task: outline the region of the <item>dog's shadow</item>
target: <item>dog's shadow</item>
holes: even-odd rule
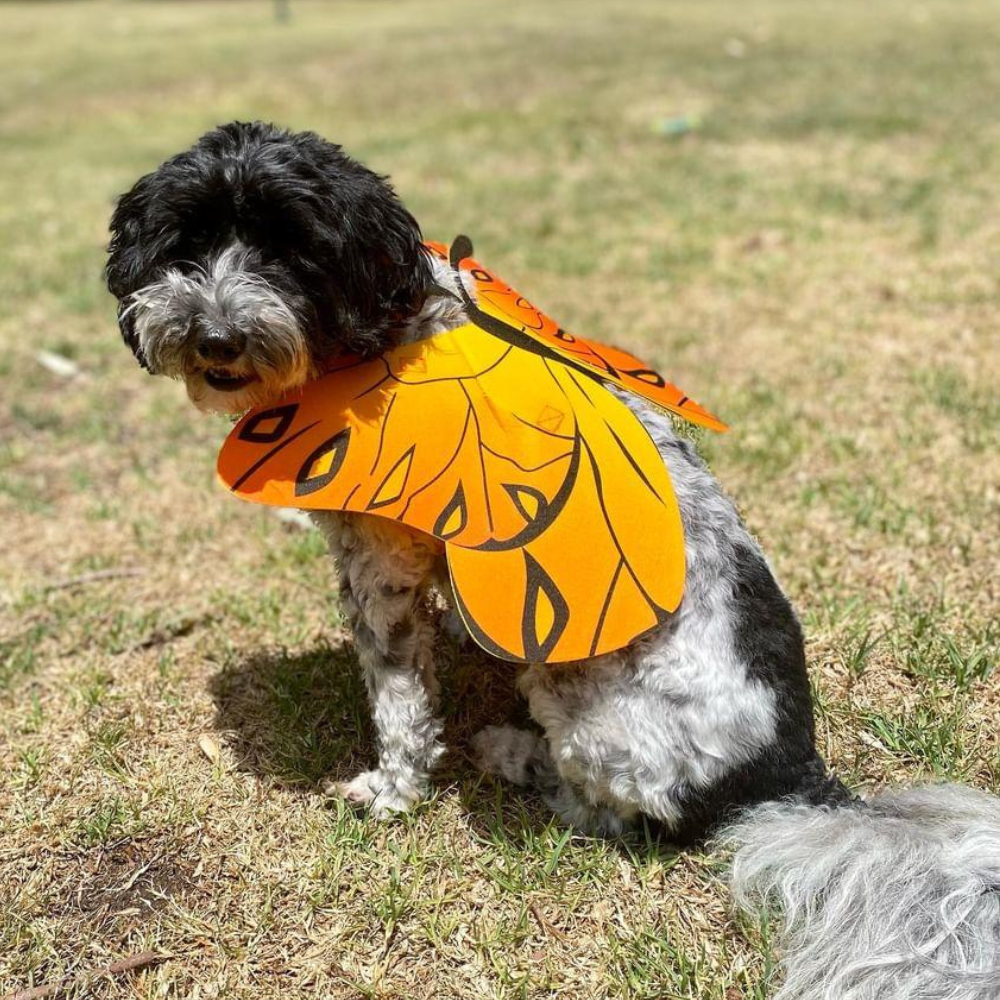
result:
[[[370,738],[370,726],[364,708],[364,692],[351,647],[341,643],[328,643],[300,652],[263,650],[224,667],[211,678],[209,688],[217,709],[213,727],[224,733],[238,770],[274,780],[281,786],[308,792],[324,777],[344,778],[361,767],[365,747]]]
[[[322,643],[304,652],[262,651],[222,668],[209,682],[216,709],[214,727],[225,734],[239,770],[275,780],[281,786],[306,792],[316,791],[323,779],[346,780],[375,764],[374,738],[364,689],[352,644],[347,639]],[[513,696],[514,665],[495,661],[473,649],[449,646],[439,651],[444,740],[450,751],[435,773],[438,785],[477,779],[466,750],[470,736],[486,725],[507,721],[523,722],[527,717]]]
[[[262,651],[220,670],[209,682],[216,709],[215,728],[224,733],[239,770],[256,775],[303,794],[316,794],[327,780],[346,781],[375,764],[375,744],[364,687],[352,644],[346,640],[324,642],[304,652]],[[524,703],[514,695],[515,666],[491,658],[468,645],[459,650],[452,645],[438,650],[447,754],[433,775],[436,788],[456,791],[469,824],[479,836],[532,846],[557,822],[539,796],[481,777],[468,752],[470,737],[485,726],[498,724],[531,725]],[[637,851],[674,854],[677,848],[647,823],[641,829],[615,844],[629,857]]]

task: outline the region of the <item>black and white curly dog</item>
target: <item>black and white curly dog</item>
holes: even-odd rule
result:
[[[687,576],[684,600],[669,622],[623,651],[578,664],[524,668],[518,684],[539,730],[490,727],[474,739],[484,769],[540,791],[560,816],[581,830],[614,835],[642,815],[656,818],[680,841],[722,826],[721,840],[736,849],[731,883],[742,906],[780,905],[785,928],[783,1000],[997,1000],[1000,996],[1000,800],[952,785],[889,792],[861,801],[831,775],[817,753],[802,635],[796,616],[730,501],[689,445],[675,435],[669,420],[633,397],[628,403],[657,444],[675,487],[685,528]],[[216,129],[136,183],[115,210],[106,279],[119,304],[120,331],[142,365],[153,373],[183,379],[193,403],[205,410],[239,413],[307,380],[338,351],[375,355],[396,344],[452,328],[465,320],[452,271],[424,251],[418,226],[386,181],[313,133],[292,134],[269,125],[235,123]],[[443,576],[437,541],[393,522],[361,514],[314,514],[337,561],[341,602],[351,621],[378,738],[378,765],[337,790],[380,814],[406,810],[423,797],[442,748],[433,657],[432,592]]]

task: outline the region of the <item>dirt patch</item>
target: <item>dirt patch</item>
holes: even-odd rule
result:
[[[64,915],[84,920],[92,933],[105,937],[132,930],[148,921],[175,901],[180,902],[188,897],[197,883],[197,861],[188,851],[159,838],[149,839],[123,839],[56,862],[52,870],[52,891],[47,901],[50,914],[58,910]]]
[[[113,920],[128,916],[140,920],[167,905],[172,897],[192,888],[190,869],[179,857],[150,852],[152,845],[127,841],[101,850],[95,858],[87,858],[81,866],[80,879],[75,901],[81,912],[90,919],[100,921]]]

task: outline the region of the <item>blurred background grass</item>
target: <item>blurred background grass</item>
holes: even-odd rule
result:
[[[268,2],[0,3],[0,774],[0,989],[47,980],[149,946],[179,957],[106,995],[720,997],[765,996],[768,973],[759,930],[731,926],[711,860],[640,839],[622,848],[569,838],[537,805],[479,785],[460,751],[469,731],[504,714],[511,677],[474,656],[449,654],[450,742],[459,749],[442,770],[439,800],[400,826],[374,825],[316,799],[319,776],[360,767],[371,751],[320,543],[226,497],[213,483],[213,457],[227,425],[191,412],[179,387],[146,378],[121,345],[101,276],[107,222],[116,194],[217,122],[258,117],[326,135],[393,180],[431,239],[469,232],[480,257],[570,328],[639,351],[735,427],[701,446],[766,547],[806,622],[824,749],[849,782],[877,784],[935,774],[998,788],[997,567],[1000,563],[1000,351],[998,347],[1000,3],[987,0],[795,2],[791,0],[584,0],[291,2],[287,24]],[[81,372],[67,379],[38,364],[39,349],[64,354]]]

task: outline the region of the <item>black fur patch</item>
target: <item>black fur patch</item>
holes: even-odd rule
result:
[[[750,677],[774,691],[777,716],[775,740],[755,757],[707,789],[691,789],[680,800],[686,820],[670,834],[679,843],[695,842],[721,822],[730,820],[742,808],[763,801],[792,796],[817,804],[846,804],[852,800],[849,792],[827,769],[815,748],[815,730],[802,631],[793,609],[776,582],[761,553],[742,543],[734,550],[734,597],[737,610],[734,643]]]

